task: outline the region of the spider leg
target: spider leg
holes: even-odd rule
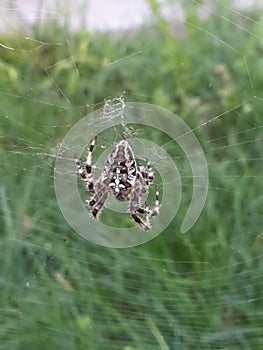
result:
[[[140,177],[136,183],[135,188],[133,192],[130,204],[130,212],[132,217],[134,221],[140,225],[144,230],[149,230],[151,227],[150,223],[150,219],[153,215],[154,217],[152,210],[146,205],[145,207],[141,207],[140,204],[140,200],[142,196],[146,193],[146,188],[142,185],[144,185],[143,179],[141,178]],[[144,219],[138,215],[138,214],[145,215]]]
[[[92,193],[94,193],[94,187],[92,173],[92,154],[96,141],[96,137],[94,137],[91,142],[89,148],[86,158],[85,164],[85,168],[82,167],[80,159],[76,156],[75,157],[75,161],[77,168],[77,170],[82,179],[86,184],[86,189],[90,191]]]
[[[146,168],[147,180],[147,184],[149,185],[153,182],[154,178],[154,174],[151,164],[151,162],[147,160]]]
[[[139,207],[137,210],[137,212],[141,214],[146,216],[146,221],[150,220],[153,217],[158,215],[159,213],[160,206],[159,199],[159,190],[157,185],[155,188],[155,206],[151,209],[145,202],[145,207]],[[148,216],[148,220],[147,218]]]
[[[151,209],[146,203],[144,207],[142,207],[138,205],[140,197],[141,197],[142,193],[144,194],[140,187],[138,186],[133,195],[133,197],[131,203],[131,215],[135,222],[139,224],[143,229],[148,230],[151,228],[150,219],[153,217],[158,215],[160,206],[159,199],[159,190],[157,185],[155,188],[155,206]],[[141,218],[138,214],[145,216],[143,217],[145,218]]]
[[[154,172],[152,168],[151,162],[147,160],[146,161],[146,167],[140,164],[138,167],[139,169],[139,171],[145,184],[147,187],[151,185],[154,179]]]
[[[149,230],[151,228],[150,223],[145,221],[141,218],[135,213],[131,213],[131,215],[135,222],[139,224],[144,230]]]
[[[146,224],[143,219],[138,216],[138,210],[140,207],[140,199],[142,194],[141,186],[141,182],[139,181],[138,180],[135,184],[135,185],[130,201],[130,214],[134,221],[140,225],[144,230],[150,229],[149,225]]]
[[[155,205],[153,209],[152,210],[151,218],[153,216],[155,216],[159,215],[160,206],[159,191],[157,184],[155,187]]]
[[[109,193],[106,186],[103,182],[101,178],[99,178],[96,182],[94,186],[94,189],[95,193],[89,202],[89,200],[86,200],[86,204],[87,202],[92,208],[93,206],[92,213],[93,217],[96,218],[97,218],[100,212],[103,208],[107,199]]]

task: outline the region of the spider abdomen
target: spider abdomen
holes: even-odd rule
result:
[[[129,195],[131,190],[135,183],[137,174],[136,163],[134,155],[130,145],[127,140],[122,140],[116,145],[110,154],[107,160],[105,165],[104,172],[105,177],[109,179],[108,187],[110,187],[111,191],[117,200],[124,201],[129,199]]]

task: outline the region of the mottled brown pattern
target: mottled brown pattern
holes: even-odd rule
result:
[[[110,191],[118,201],[131,201],[129,206],[130,214],[134,221],[143,229],[147,230],[151,228],[150,219],[159,214],[159,192],[156,185],[156,196],[155,205],[152,210],[147,204],[141,205],[141,199],[148,191],[154,179],[154,173],[148,160],[146,167],[139,165],[138,167],[131,147],[127,140],[121,140],[113,149],[106,160],[103,172],[94,184],[92,176],[92,154],[96,140],[96,138],[93,138],[90,145],[84,166],[82,168],[80,159],[75,156],[75,160],[78,172],[82,179],[86,184],[86,189],[93,195],[91,199],[86,201],[92,208],[92,214],[95,219],[103,209]]]

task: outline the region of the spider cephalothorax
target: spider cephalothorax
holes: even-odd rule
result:
[[[92,195],[91,199],[86,201],[92,208],[92,215],[96,218],[103,208],[110,191],[117,200],[121,201],[130,200],[129,211],[134,221],[139,224],[141,228],[147,230],[151,228],[150,219],[159,214],[159,192],[156,185],[156,193],[155,206],[151,209],[145,204],[141,207],[141,198],[147,193],[154,178],[154,173],[151,166],[151,162],[147,161],[146,167],[137,164],[131,147],[127,140],[121,140],[113,149],[106,160],[103,172],[97,180],[93,184],[92,169],[92,153],[97,139],[94,137],[90,144],[84,167],[82,167],[80,160],[76,155],[75,159],[77,170],[81,177],[86,183],[86,188]]]

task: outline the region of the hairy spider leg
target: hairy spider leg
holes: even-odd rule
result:
[[[91,142],[90,144],[86,158],[85,165],[85,169],[81,164],[81,163],[80,159],[76,156],[75,157],[75,161],[77,168],[77,170],[82,179],[86,184],[86,188],[90,193],[94,193],[94,188],[92,172],[92,155],[96,141],[96,137],[94,137]]]
[[[145,203],[143,208],[140,204],[140,200],[143,195],[148,191],[150,186],[154,179],[154,173],[151,164],[147,159],[145,168],[142,164],[138,166],[139,170],[137,181],[137,185],[133,192],[133,197],[131,198],[131,202],[130,209],[131,215],[135,222],[139,224],[143,229],[148,230],[151,228],[150,220],[153,216],[157,216],[159,213],[159,206],[160,208],[159,199],[159,193],[158,186],[155,187],[155,205],[152,209]],[[144,217],[140,217],[138,214],[142,215]]]
[[[147,217],[148,215],[150,220],[153,217],[158,215],[159,213],[160,206],[159,199],[159,190],[157,185],[155,188],[155,206],[151,209],[145,202],[145,207],[139,207],[137,210],[138,213],[142,214],[146,214]]]
[[[146,193],[145,184],[148,189],[148,185],[144,183],[144,176],[141,174],[136,183],[135,189],[134,189],[131,200],[130,205],[130,212],[132,217],[134,221],[140,225],[144,230],[149,230],[151,227],[150,220],[153,216],[157,216],[159,213],[159,206],[160,208],[159,199],[159,193],[158,186],[155,187],[155,206],[151,209],[145,202],[145,206],[143,208],[140,204],[140,198]],[[139,214],[143,216],[143,217],[139,216]]]
[[[152,167],[151,162],[147,160],[146,168],[146,172],[147,176],[148,185],[152,183],[154,179],[154,173]]]
[[[141,221],[143,221],[144,226],[151,228],[150,222],[151,218],[155,216],[159,215],[160,204],[159,201],[159,190],[157,185],[155,188],[155,206],[152,208],[150,208],[146,202],[144,207],[140,207],[137,209],[137,213],[144,215],[144,220],[141,219]]]
[[[109,191],[108,193],[107,186],[104,184],[103,183],[102,178],[99,178],[96,182],[94,188],[95,186],[95,193],[91,199],[92,200],[86,200],[86,204],[87,202],[92,208],[93,206],[92,212],[92,216],[95,218],[97,218],[99,213],[100,213],[104,206],[108,196]]]
[[[151,185],[154,179],[154,174],[151,163],[150,161],[146,160],[146,167],[140,164],[138,168],[139,168],[140,173],[141,173],[143,178],[146,183],[147,186]]]

